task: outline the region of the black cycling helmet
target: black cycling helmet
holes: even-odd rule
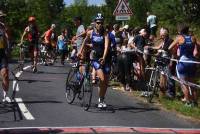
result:
[[[97,13],[96,18],[95,16],[95,21],[99,20],[104,21],[104,18],[102,14],[101,13]]]

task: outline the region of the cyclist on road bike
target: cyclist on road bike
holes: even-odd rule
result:
[[[9,83],[9,78],[8,61],[7,51],[8,43],[8,36],[6,30],[6,28],[4,22],[4,17],[7,15],[5,14],[1,11],[0,12],[0,69],[1,75],[3,80],[2,80],[3,96],[3,102],[11,102],[10,98],[8,97]]]
[[[20,45],[22,45],[24,40],[26,39],[29,44],[29,51],[32,63],[32,66],[33,72],[37,72],[37,68],[38,56],[39,47],[38,45],[39,35],[38,28],[36,24],[36,18],[34,16],[30,16],[28,20],[28,25],[25,29],[23,34],[21,38],[21,42]]]
[[[86,37],[83,42],[82,46],[78,54],[78,56],[81,55],[82,52],[86,43],[89,41],[93,42],[92,43],[92,50],[91,54],[92,66],[95,68],[98,78],[99,76],[100,82],[99,88],[100,86],[99,95],[99,99],[98,108],[103,108],[107,107],[107,106],[104,100],[107,89],[109,77],[110,69],[110,65],[109,47],[110,49],[109,42],[109,36],[107,32],[105,30],[103,25],[104,19],[104,18],[101,13],[98,13],[96,17],[95,18],[95,25],[94,29],[88,32],[87,33]]]

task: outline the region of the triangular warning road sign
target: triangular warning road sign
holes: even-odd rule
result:
[[[127,0],[119,0],[119,1],[116,8],[115,9],[113,13],[113,15],[118,16],[128,15],[132,15],[133,14],[131,10],[127,4],[127,1],[126,3]]]

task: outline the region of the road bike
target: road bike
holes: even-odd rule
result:
[[[18,67],[20,71],[23,71],[25,59],[26,53],[28,53],[28,46],[24,43],[16,45],[19,47],[19,54],[18,63]]]
[[[89,62],[85,64],[83,64],[78,61],[78,62],[73,65],[68,73],[65,84],[66,84],[65,90],[65,94],[67,102],[70,104],[72,104],[74,101],[76,97],[81,101],[81,105],[83,106],[86,111],[90,108],[92,100],[93,86],[92,81],[92,77],[90,71],[90,69],[91,63]],[[80,67],[82,67],[84,68],[84,72],[82,74],[80,71]]]
[[[168,58],[170,58],[168,53],[165,52],[167,51],[160,51],[158,56],[156,56],[154,62],[155,60],[153,67],[146,68],[146,70],[151,70],[151,74],[147,85],[146,95],[145,95],[147,99],[147,102],[151,103],[154,97],[155,96],[159,97],[160,82],[160,78],[161,74],[163,75],[167,75],[168,73],[168,65],[170,61],[170,59]]]

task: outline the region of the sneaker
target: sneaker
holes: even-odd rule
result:
[[[186,102],[184,106],[189,107],[189,108],[193,107],[191,102]]]
[[[129,84],[126,84],[125,91],[130,91],[130,87]]]
[[[143,91],[140,96],[143,97],[149,97],[147,96],[151,95],[151,92],[145,91]]]
[[[96,80],[94,78],[92,81],[92,84],[96,84]]]
[[[187,101],[185,97],[180,100],[185,103]]]
[[[33,69],[33,73],[36,73],[37,72],[37,68],[35,66]]]
[[[104,100],[99,98],[99,101],[98,108],[106,108],[107,106]]]
[[[4,102],[11,103],[11,99],[7,96],[2,100]]]

